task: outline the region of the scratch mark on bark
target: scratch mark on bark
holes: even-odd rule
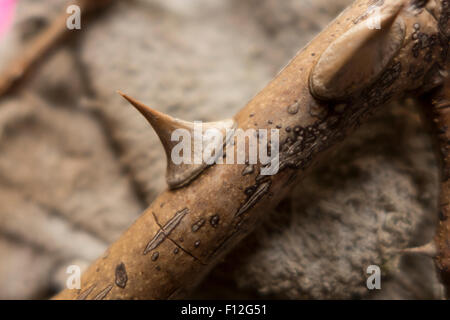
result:
[[[216,256],[218,252],[223,252],[223,250],[222,249],[226,247],[226,246],[234,237],[239,231],[239,229],[238,229],[224,239],[211,254],[209,257],[209,259],[211,259]]]
[[[184,217],[190,211],[186,208],[175,213],[174,217],[171,219],[162,227],[157,223],[160,228],[157,233],[153,238],[148,244],[143,253],[145,256],[149,252],[157,248],[170,234],[178,225]],[[155,219],[156,220],[154,213],[152,213]]]
[[[175,241],[167,235],[167,239],[173,243],[174,245],[185,253],[192,257],[193,259],[203,265],[208,265],[202,261],[194,255],[187,250],[185,249]],[[162,227],[154,213],[152,213],[156,223],[161,229],[161,232],[163,227]]]
[[[83,292],[79,294],[79,296],[75,299],[78,300],[85,300],[93,290],[95,288],[95,284],[93,285],[92,285],[87,289]]]
[[[182,290],[182,288],[178,287],[176,288],[168,295],[167,300],[170,300],[177,296]]]
[[[106,297],[113,287],[113,285],[109,285],[104,289],[96,296],[95,296],[94,300],[102,300]]]
[[[267,181],[267,182],[261,184],[247,200],[239,209],[236,214],[235,217],[239,217],[240,216],[252,208],[257,202],[261,200],[268,191],[271,185],[271,181]]]

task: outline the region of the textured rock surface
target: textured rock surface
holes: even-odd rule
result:
[[[288,60],[351,1],[201,0],[137,0],[128,2],[121,1],[103,14],[93,24],[83,25],[83,32],[52,54],[16,95],[0,102],[0,298],[23,298],[46,297],[65,284],[65,269],[70,264],[85,265],[104,250],[137,216],[140,212],[164,187],[165,157],[156,135],[150,131],[145,120],[114,92],[119,89],[162,111],[187,120],[216,120],[233,115],[286,64]],[[426,243],[433,234],[437,190],[436,165],[423,129],[411,107],[402,102],[400,106],[386,106],[385,113],[362,128],[325,164],[293,191],[292,196],[284,201],[263,225],[226,259],[197,291],[195,297],[354,298],[438,298],[440,293],[431,262],[424,258],[398,256],[396,249]],[[16,24],[11,34],[0,43],[0,68],[23,47],[23,43],[59,9],[61,2],[22,0],[18,9]],[[365,286],[365,268],[370,264],[380,264],[383,274],[382,291],[370,294]]]
[[[75,259],[90,261],[94,259],[106,249],[107,244],[116,239],[120,234],[138,215],[142,208],[120,167],[102,132],[101,128],[90,115],[61,107],[50,106],[36,98],[28,96],[4,101],[0,106],[0,153],[4,156],[0,157],[0,211],[0,234],[8,239],[13,245],[22,244],[23,251],[29,251],[28,245],[44,256],[52,259],[53,264],[49,265],[35,261],[36,269],[46,268],[48,278],[54,272],[57,265]],[[26,265],[20,259],[16,261],[20,268],[9,268],[8,273],[1,273],[0,282],[12,284],[28,281],[21,276]],[[0,296],[5,298],[22,296],[1,289]],[[14,255],[0,253],[3,261],[14,262]],[[29,269],[28,273],[36,272],[34,267]]]

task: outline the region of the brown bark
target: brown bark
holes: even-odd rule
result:
[[[376,2],[382,14],[381,29],[368,31],[361,26],[374,13],[367,10],[375,1],[360,0],[355,2],[292,60],[273,81],[233,118],[240,129],[280,129],[280,171],[272,176],[259,175],[261,164],[250,168],[246,165],[216,165],[209,167],[186,186],[162,193],[133,225],[83,274],[81,290],[63,290],[55,299],[164,299],[180,297],[199,282],[224,254],[245,237],[262,218],[266,209],[275,206],[289,190],[289,186],[303,177],[315,162],[324,157],[326,151],[342,139],[380,106],[394,97],[401,96],[417,88],[438,86],[442,80],[442,69],[446,67],[448,43],[447,35],[439,30],[439,19],[444,8],[448,11],[448,1],[404,1],[388,0]],[[366,67],[362,62],[371,41],[388,45],[401,43],[398,48],[382,52],[389,55],[388,61],[382,54],[370,54]],[[334,57],[332,52],[344,52],[348,43],[350,52],[344,57]],[[422,7],[434,4],[434,16]],[[331,45],[337,48],[330,53],[327,49]],[[342,89],[344,94],[335,94]],[[437,80],[431,84],[430,78]],[[329,61],[331,66],[323,62]]]
[[[440,169],[441,186],[439,200],[439,223],[434,241],[435,245],[433,255],[436,267],[440,276],[441,281],[445,288],[447,297],[448,298],[450,294],[450,158],[449,154],[450,128],[450,82],[448,79],[445,84],[430,94],[424,97],[422,102],[424,111],[431,123],[434,135],[437,154],[440,161]]]

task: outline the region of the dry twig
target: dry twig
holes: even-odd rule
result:
[[[192,169],[188,167],[178,172],[169,164],[168,178],[178,177],[168,183],[173,188],[161,194],[132,226],[83,274],[81,290],[63,290],[55,299],[164,299],[181,297],[201,280],[223,255],[246,236],[260,220],[266,209],[275,206],[290,189],[290,185],[302,178],[319,159],[371,114],[388,101],[411,92],[427,90],[442,84],[447,67],[449,5],[447,0],[394,0],[376,1],[358,0],[342,14],[292,60],[273,81],[234,117],[232,127],[243,129],[280,129],[280,170],[275,176],[260,175],[261,165],[215,165]],[[170,130],[178,127],[190,129],[192,125],[161,114],[129,97],[125,96],[153,125],[166,148],[171,146],[166,140]],[[378,13],[382,29],[370,29],[366,22],[373,18]],[[217,122],[222,130],[227,122]]]

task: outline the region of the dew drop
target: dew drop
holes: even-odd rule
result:
[[[157,251],[153,253],[151,259],[152,261],[156,261],[157,260],[159,256],[159,251],[158,253]]]
[[[288,107],[287,112],[288,110],[288,113],[293,115],[298,113],[299,109],[299,102],[296,102],[294,103],[289,106]]]
[[[210,218],[210,223],[212,227],[216,228],[218,226],[220,218],[218,215],[215,215]]]

